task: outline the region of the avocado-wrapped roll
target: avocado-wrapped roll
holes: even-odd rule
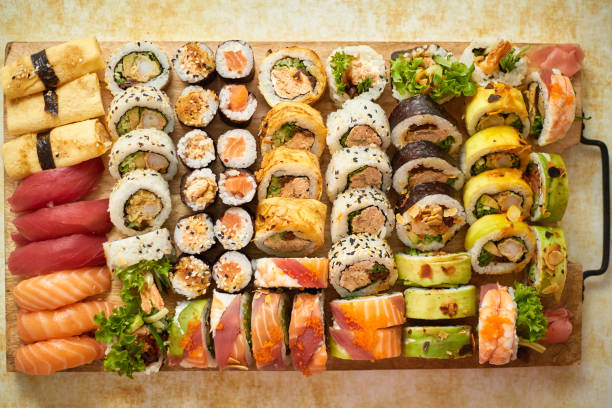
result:
[[[474,341],[472,333],[471,326],[464,325],[462,326],[411,326],[403,328],[404,333],[403,356],[410,357],[440,359],[452,359],[472,356],[474,349]]]
[[[436,289],[414,288],[409,288],[404,291],[404,296],[407,318],[427,320],[453,319],[474,316],[476,313],[476,288],[472,284],[455,288]]]
[[[467,220],[469,224],[473,224],[477,219],[489,214],[498,214],[507,212],[511,206],[518,206],[521,210],[521,215],[525,217],[529,216],[532,205],[532,191],[529,185],[521,177],[522,175],[520,171],[515,169],[496,169],[484,172],[472,178],[467,182],[464,190],[463,199],[464,206],[467,214]]]
[[[431,287],[450,287],[468,283],[471,277],[471,258],[470,254],[466,252],[454,253],[419,253],[415,252],[406,254],[400,253],[395,255],[395,261],[398,271],[398,277],[404,285],[408,286]]]
[[[475,95],[469,102],[466,107],[465,114],[465,120],[467,131],[470,136],[480,131],[493,126],[500,126],[504,125],[514,127],[524,138],[529,134],[530,124],[525,104],[522,93],[517,89],[502,83],[494,84],[490,83],[483,87],[479,87]]]
[[[536,238],[536,253],[532,262],[528,268],[528,280],[529,284],[535,287],[539,295],[553,296],[556,302],[560,301],[563,291],[565,283],[567,271],[567,249],[563,230],[559,227],[552,228],[540,226],[532,226],[530,227]]]
[[[465,247],[470,253],[472,257],[472,267],[478,274],[502,274],[522,271],[532,258],[536,244],[536,238],[526,223],[519,221],[520,214],[511,214],[515,211],[511,209],[508,214],[493,214],[484,216],[471,225],[465,238]],[[512,221],[508,218],[516,215],[516,220]]]
[[[461,167],[464,174],[467,179],[488,170],[503,168],[514,168],[525,172],[529,159],[529,153],[531,148],[528,144],[519,134],[515,128],[508,126],[494,126],[481,131],[472,136],[465,143],[461,155]]]
[[[531,153],[529,156],[529,163],[524,177],[531,187],[534,197],[531,215],[531,221],[549,221],[553,222],[560,221],[563,217],[567,206],[569,189],[567,171],[562,157],[556,154],[548,153]]]
[[[168,358],[170,366],[179,365],[185,368],[209,368],[217,366],[214,356],[214,346],[209,327],[210,303],[210,299],[199,299],[199,300],[179,302],[176,308],[173,319],[168,328],[169,336]]]

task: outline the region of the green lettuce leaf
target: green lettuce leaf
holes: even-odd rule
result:
[[[337,52],[332,56],[330,64],[334,77],[337,88],[337,91],[339,94],[346,93],[347,84],[344,83],[342,79],[343,74],[349,69],[351,63],[354,58],[352,55],[347,54],[343,52]]]
[[[539,340],[544,339],[548,328],[548,322],[546,318],[543,314],[543,306],[538,296],[537,296],[535,287],[529,286],[516,282],[514,292],[514,298],[517,305],[517,334],[522,338],[532,343],[538,342]]]

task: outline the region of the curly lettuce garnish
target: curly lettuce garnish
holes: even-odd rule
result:
[[[542,352],[545,348],[537,342],[545,338],[548,327],[548,321],[544,315],[542,303],[536,293],[535,287],[524,285],[520,283],[515,283],[514,294],[514,299],[517,305],[517,322],[516,320],[517,333],[520,339],[519,344],[525,346],[532,348],[537,351]]]
[[[343,52],[337,52],[332,56],[330,64],[334,77],[337,89],[338,94],[346,93],[347,85],[343,80],[343,75],[349,68],[354,56],[347,54]]]

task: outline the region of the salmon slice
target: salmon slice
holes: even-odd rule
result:
[[[100,312],[105,312],[108,317],[114,307],[112,303],[101,301],[91,301],[89,302],[81,302],[51,311],[20,312],[18,316],[17,325],[19,337],[26,343],[30,343],[42,340],[54,339],[77,335],[97,328],[93,321],[93,317]]]
[[[404,299],[402,293],[395,293],[388,295],[363,297],[349,300],[335,300],[330,303],[330,307],[335,320],[341,328],[356,330],[357,329],[377,329],[400,325],[405,322],[404,311],[405,313]]]
[[[235,176],[226,178],[225,183],[225,190],[233,195],[241,196],[244,197],[253,187],[251,182],[248,176],[238,175],[240,176]]]
[[[358,330],[354,331],[346,329],[335,327],[330,328],[330,334],[338,345],[344,349],[351,359],[356,360],[374,360],[397,357],[401,354],[402,326],[373,330]]]
[[[106,348],[105,344],[98,342],[92,338],[87,336],[68,337],[67,338],[50,340],[22,346],[17,350],[15,361],[17,371],[30,375],[49,375],[55,372],[91,363],[95,360],[104,358]]]
[[[246,150],[246,143],[243,137],[227,137],[224,150],[220,155],[223,162],[226,162],[234,158],[243,156]]]
[[[298,370],[302,371],[303,374],[308,375],[312,372],[324,371],[327,359],[326,349],[324,339],[324,331],[322,310],[321,303],[321,295],[305,294],[297,294],[294,301],[289,329],[290,349],[294,367]]]
[[[110,289],[111,283],[111,275],[106,266],[101,267],[90,267],[72,270],[66,270],[39,276],[22,281],[14,288],[13,295],[16,304],[22,309],[29,311],[51,310],[77,302],[91,296],[103,293]]]
[[[236,112],[243,111],[247,107],[248,95],[248,91],[245,85],[235,85],[230,88],[230,94],[229,109]]]
[[[281,304],[282,296],[277,293],[269,293],[261,291],[256,291],[253,298],[251,326],[253,355],[256,361],[257,367],[259,369],[281,370],[285,368],[283,356],[284,352],[284,338],[281,319]]]
[[[236,71],[241,72],[245,67],[247,62],[247,58],[243,55],[242,51],[224,51],[224,56],[226,63],[227,68],[231,71]]]

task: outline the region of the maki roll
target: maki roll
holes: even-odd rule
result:
[[[410,326],[403,329],[404,333],[403,356],[408,357],[432,359],[454,359],[458,358],[471,357],[475,349],[475,346],[471,326],[467,325],[460,326]]]
[[[252,261],[253,267],[255,271],[255,286],[267,288],[314,288],[323,289],[327,287],[327,280],[328,276],[329,262],[327,258],[260,258]]]
[[[331,113],[327,118],[327,125],[328,133],[326,141],[331,154],[347,147],[360,146],[370,146],[377,147],[384,151],[390,145],[390,129],[386,114],[380,105],[362,98],[348,100],[343,104],[341,109]]]
[[[253,175],[248,171],[240,169],[229,169],[219,175],[219,196],[224,204],[233,206],[245,204],[251,202],[255,195],[257,184]]]
[[[255,71],[255,65],[252,47],[245,41],[239,40],[230,40],[219,44],[215,55],[216,67],[219,76],[226,81],[233,82],[248,82],[253,79]]]
[[[308,151],[291,149],[284,147],[280,147],[265,154],[261,163],[261,169],[255,173],[258,184],[258,200],[272,197],[295,198],[307,198],[320,199],[322,191],[322,178],[317,157]]]
[[[576,96],[570,78],[560,73],[549,70],[542,70],[532,73],[527,79],[527,84],[523,93],[528,113],[529,121],[531,126],[529,134],[537,138],[538,145],[543,146],[556,142],[565,136],[575,119],[576,103]]]
[[[229,125],[240,127],[246,127],[250,123],[251,119],[257,108],[257,100],[255,95],[247,90],[246,85],[230,84],[222,87],[219,94],[221,119]]]
[[[233,129],[222,134],[217,141],[217,153],[224,166],[235,168],[246,168],[252,165],[257,160],[257,150],[255,138],[248,130],[242,129]]]
[[[447,184],[459,191],[463,186],[464,180],[464,176],[455,160],[451,157],[441,148],[432,142],[424,140],[420,140],[406,145],[397,151],[392,160],[393,176],[393,187],[400,195],[406,189],[412,189],[415,185],[427,182],[439,182]]]
[[[509,126],[513,127],[524,137],[528,136],[530,129],[530,123],[525,104],[521,91],[503,83],[489,84],[487,86],[478,88],[475,95],[468,103],[465,109],[465,122],[467,131],[470,136],[485,129],[495,126]]]
[[[283,370],[290,365],[288,329],[290,319],[288,299],[286,294],[278,293],[260,289],[255,291],[253,296],[251,318],[251,337],[253,354],[258,369],[263,370]]]
[[[312,199],[291,199],[279,197],[275,197],[259,201],[257,211],[255,226],[255,245],[265,253],[277,256],[304,256],[313,252],[322,246],[324,242],[325,223],[327,206],[319,201]]]
[[[465,238],[465,248],[471,253],[473,270],[480,274],[500,274],[520,272],[528,265],[533,256],[536,245],[536,238],[526,223],[519,221],[520,215],[511,210],[506,214],[494,214],[484,216],[471,225]]]
[[[260,64],[258,76],[258,86],[267,103],[272,107],[281,102],[293,101],[311,104],[319,100],[325,90],[326,82],[325,70],[317,54],[309,49],[298,47],[288,47],[268,54]]]
[[[375,101],[381,96],[387,83],[388,72],[383,57],[368,45],[357,45],[338,48],[332,51],[326,62],[326,70],[330,96],[336,105],[340,106],[349,99],[360,98]]]
[[[111,150],[108,164],[109,172],[113,178],[119,179],[135,169],[147,169],[159,172],[165,180],[169,181],[173,179],[177,172],[178,162],[175,148],[171,138],[165,133],[159,130],[153,129],[138,129],[130,132],[119,138],[114,144]]]
[[[415,251],[408,253],[403,253],[395,254],[395,261],[398,272],[398,277],[404,285],[408,286],[431,287],[451,287],[468,283],[471,278],[471,258],[470,254],[466,252],[452,253],[449,254],[441,252],[437,253],[419,253]]]
[[[202,211],[212,204],[216,198],[217,190],[216,176],[208,167],[202,169],[198,169],[184,175],[181,180],[180,193],[181,199],[183,203],[194,211]]]
[[[529,156],[529,162],[525,175],[525,179],[529,184],[533,192],[534,199],[531,214],[531,221],[550,221],[552,222],[561,221],[565,212],[568,202],[568,197],[569,191],[567,171],[562,157],[556,154],[548,153],[531,153]]]
[[[168,184],[159,172],[143,169],[136,169],[125,176],[114,185],[109,198],[109,209],[111,221],[120,232],[127,235],[136,235],[156,229],[161,227],[171,213],[171,198]]]
[[[376,188],[366,188],[352,189],[339,194],[334,201],[331,214],[331,232],[332,242],[335,242],[348,235],[364,233],[373,235],[379,238],[388,238],[393,230],[395,225],[395,219],[392,208],[385,194]]]
[[[383,192],[387,192],[391,186],[392,176],[391,165],[388,156],[384,152],[377,148],[362,146],[356,146],[343,149],[333,154],[327,168],[325,180],[326,180],[327,195],[330,200],[334,200],[339,193],[350,189],[371,187],[379,189]]]
[[[399,149],[412,142],[423,140],[434,143],[444,151],[453,155],[458,152],[463,140],[462,135],[454,118],[441,106],[437,104],[428,96],[419,94],[402,101],[392,110],[389,120],[391,131],[391,138],[394,145]]]
[[[186,216],[179,219],[175,226],[174,233],[174,240],[175,244],[181,252],[189,254],[200,254],[208,250],[214,245],[215,241],[212,221],[209,215],[205,213],[198,213]]]
[[[405,308],[406,306],[405,317],[413,319],[430,320],[453,319],[475,316],[476,312],[476,288],[472,284],[455,288],[430,289],[420,288],[409,288],[404,291]]]
[[[150,86],[159,89],[164,88],[168,83],[170,71],[170,66],[167,55],[158,47],[152,43],[147,41],[129,42],[112,55],[108,62],[105,73],[105,80],[111,93],[115,96],[122,94],[128,88],[138,85]]]
[[[247,211],[239,207],[230,207],[223,214],[216,222],[214,226],[214,234],[225,250],[239,250],[247,246],[253,236],[253,226],[251,218]]]
[[[288,332],[290,352],[294,368],[301,371],[305,375],[309,375],[314,372],[320,372],[325,370],[327,359],[327,353],[325,341],[324,316],[324,306],[323,293],[309,294],[308,292],[295,295],[293,303],[289,328]]]
[[[561,228],[557,227],[552,228],[540,226],[530,226],[531,229],[536,239],[536,252],[533,260],[528,268],[528,281],[530,285],[535,287],[538,295],[552,296],[557,303],[560,302],[564,287],[567,273],[567,248],[563,231]]]
[[[178,48],[171,61],[175,72],[181,80],[189,84],[204,83],[210,82],[215,76],[215,56],[212,50],[206,44],[197,42],[189,42],[182,45]]]
[[[467,48],[463,51],[460,61],[468,66],[474,65],[474,70],[472,74],[473,80],[483,87],[490,81],[508,84],[511,86],[519,86],[527,73],[528,67],[528,58],[524,54],[529,47],[526,47],[520,50],[509,42],[502,39],[498,41],[478,41],[470,43]]]
[[[294,102],[283,102],[274,106],[263,118],[259,128],[259,137],[261,141],[261,151],[263,155],[275,148],[282,146],[293,149],[305,150],[309,151],[319,157],[322,155],[325,148],[325,139],[327,132],[320,113],[315,109],[304,103]]]
[[[216,358],[220,371],[227,368],[234,369],[247,370],[254,363],[251,351],[251,326],[250,328],[252,295],[248,293],[229,294],[215,291],[213,293],[210,315],[210,326],[214,344]]]
[[[516,359],[518,350],[519,340],[516,330],[517,318],[517,305],[511,290],[507,286],[494,285],[494,287],[481,294],[481,299],[479,311],[478,328],[479,362],[481,364],[489,363],[493,365],[503,365],[508,363],[512,360]]]
[[[125,92],[114,97],[110,105],[109,112],[107,116],[107,126],[114,140],[136,129],[156,129],[161,130],[169,134],[174,130],[175,116],[168,96],[163,92],[152,87],[146,86],[134,86],[125,91]]]
[[[417,185],[402,195],[396,207],[397,235],[402,242],[409,247],[422,251],[436,251],[445,246],[465,224],[466,217],[464,209],[458,200],[458,193],[451,187],[446,184],[437,182],[429,182]]]
[[[467,140],[463,148],[461,155],[461,167],[464,174],[467,179],[488,170],[505,168],[519,169],[522,173],[526,169],[529,159],[529,153],[531,148],[528,144],[519,134],[516,129],[510,126],[494,126],[478,132]]]
[[[242,253],[235,251],[229,251],[222,254],[213,266],[213,275],[217,288],[223,291],[231,293],[239,292],[247,286],[251,279],[252,273],[252,268],[249,259]]]
[[[160,266],[171,265],[174,255],[174,250],[171,240],[169,231],[165,228],[161,228],[135,237],[131,237],[113,241],[108,241],[103,244],[104,252],[108,268],[112,271],[119,269],[124,269],[137,264],[143,261],[149,261]]]
[[[192,169],[198,169],[208,166],[215,158],[215,150],[213,141],[203,130],[195,129],[188,132],[182,137],[179,140],[177,146],[177,153],[184,165]]]
[[[192,299],[206,294],[211,281],[211,273],[209,265],[202,260],[191,255],[184,255],[179,258],[177,263],[174,265],[173,270],[170,274],[170,279],[174,292],[183,296],[188,299]]]
[[[210,89],[205,89],[199,86],[189,86],[184,88],[177,100],[175,106],[175,111],[180,122],[187,126],[205,128],[214,118],[217,112],[219,105],[219,99],[214,91]]]
[[[383,240],[368,234],[350,235],[333,244],[328,255],[330,262],[330,282],[341,297],[371,295],[388,289],[395,284],[397,273],[393,258],[393,254],[389,245]]]
[[[496,169],[483,172],[478,175],[471,178],[466,184],[463,196],[463,201],[467,214],[467,220],[470,225],[474,223],[477,219],[489,214],[496,214],[505,213],[513,206],[520,208],[520,212],[523,217],[528,217],[531,211],[533,198],[532,190],[529,185],[522,178],[522,173],[516,169]]]
[[[169,358],[169,363],[172,367],[178,365],[184,368],[213,368],[217,366],[214,356],[214,347],[209,328],[209,318],[211,306],[211,299],[200,299],[193,301],[182,301],[177,304],[172,321],[168,329],[169,335],[169,344],[168,348]]]

